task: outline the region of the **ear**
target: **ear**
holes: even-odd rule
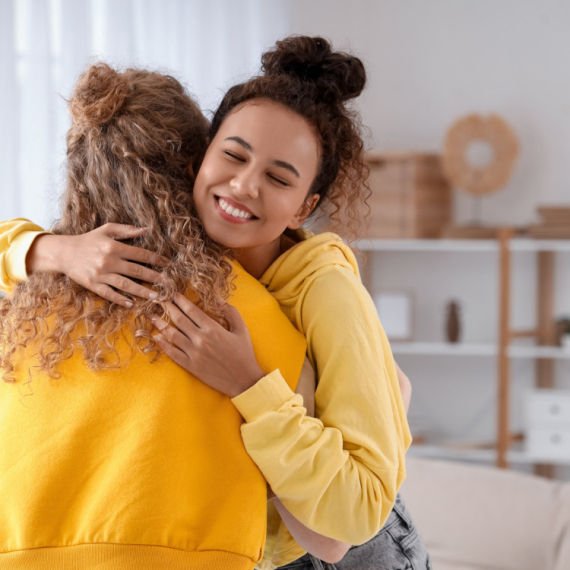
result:
[[[299,211],[295,215],[293,219],[287,227],[290,229],[295,230],[301,227],[301,226],[312,212],[316,206],[320,199],[320,195],[315,193],[308,196],[303,203]]]

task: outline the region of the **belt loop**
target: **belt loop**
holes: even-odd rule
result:
[[[396,501],[393,508],[400,517],[405,523],[410,531],[412,530],[413,526],[411,519],[407,514],[405,504],[402,499],[399,493],[397,495]]]

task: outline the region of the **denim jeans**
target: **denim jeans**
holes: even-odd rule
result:
[[[413,523],[402,499],[398,493],[395,505],[384,526],[372,539],[361,545],[351,547],[341,561],[334,564],[325,562],[307,553],[302,557],[286,565],[279,567],[279,570],[423,570],[431,570],[430,560],[422,539]]]

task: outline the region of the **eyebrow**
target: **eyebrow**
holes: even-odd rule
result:
[[[274,159],[273,164],[279,167],[284,168],[290,171],[299,178],[300,178],[299,172],[297,170],[292,164],[279,160],[275,160]]]
[[[252,153],[253,149],[249,143],[248,143],[240,137],[236,136],[230,136],[232,137],[228,137],[224,140],[228,141],[228,140],[237,142],[239,144],[247,150],[248,151]]]
[[[287,162],[279,160],[273,160],[272,163],[276,166],[286,169],[293,173],[296,177],[300,178],[300,175],[297,169],[291,164]],[[253,149],[251,145],[239,136],[232,136],[225,139],[227,141],[233,141],[241,145],[245,149],[250,152],[253,152]]]

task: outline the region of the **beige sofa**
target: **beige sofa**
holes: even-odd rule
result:
[[[563,483],[514,472],[464,464],[413,458],[407,458],[408,476],[402,487],[402,495],[431,555],[434,570],[570,570],[570,483]]]

